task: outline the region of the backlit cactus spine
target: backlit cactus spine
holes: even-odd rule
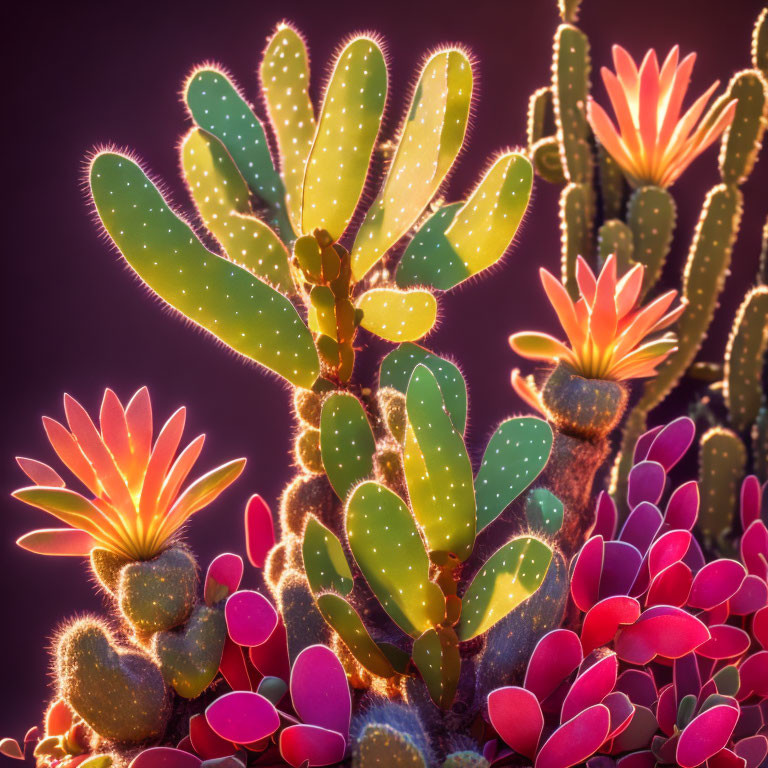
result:
[[[277,149],[276,158],[270,152],[266,130],[232,79],[216,66],[196,67],[185,83],[184,98],[193,125],[180,144],[181,169],[198,216],[221,252],[208,251],[188,222],[173,209],[132,156],[111,150],[96,153],[90,164],[90,193],[104,228],[134,271],[165,302],[236,352],[272,370],[297,388],[325,390],[346,385],[352,376],[358,327],[392,342],[414,341],[429,333],[437,319],[437,292],[449,289],[497,263],[511,243],[531,195],[532,171],[527,159],[515,151],[499,154],[466,202],[448,205],[421,221],[451,169],[463,144],[473,95],[473,66],[464,50],[449,47],[432,53],[423,63],[378,194],[355,232],[349,229],[368,179],[388,91],[387,67],[378,39],[362,35],[351,40],[336,55],[317,115],[308,95],[309,69],[305,42],[291,26],[281,23],[269,39],[260,68],[261,91]],[[396,275],[388,253],[406,236],[413,236]]]

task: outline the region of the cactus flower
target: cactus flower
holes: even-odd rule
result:
[[[644,342],[646,337],[668,327],[678,319],[684,308],[684,304],[671,308],[677,294],[674,290],[666,292],[644,307],[636,307],[643,280],[644,267],[639,263],[617,281],[615,256],[610,255],[597,278],[581,256],[577,265],[577,280],[581,297],[574,303],[561,282],[545,269],[539,270],[544,289],[567,336],[570,347],[548,334],[527,331],[513,334],[508,341],[516,353],[530,359],[554,362],[562,361],[572,367],[577,374],[586,378],[621,380],[655,375],[657,366],[676,349],[677,339],[671,332]],[[515,370],[512,375],[512,385],[523,399],[538,408],[538,392]]]
[[[184,428],[186,408],[179,408],[161,429],[153,446],[152,411],[148,390],[142,387],[124,408],[112,390],[106,389],[101,407],[99,431],[83,407],[69,395],[63,396],[68,428],[53,419],[44,416],[43,426],[54,450],[67,468],[93,494],[91,499],[66,487],[65,482],[52,467],[32,459],[17,458],[19,465],[35,485],[16,490],[13,496],[54,516],[71,527],[37,530],[25,534],[17,542],[21,547],[38,554],[84,556],[97,546],[129,559],[149,559],[164,549],[190,516],[214,500],[242,471],[246,459],[234,460],[212,470],[181,490],[183,484],[202,450],[205,435],[200,435],[175,457]]]
[[[692,161],[712,144],[732,122],[736,106],[736,99],[725,103],[717,102],[704,119],[700,120],[707,103],[719,82],[714,83],[699,97],[681,117],[681,111],[696,56],[693,52],[679,62],[679,47],[673,47],[660,69],[655,51],[651,49],[646,54],[639,69],[625,49],[615,44],[613,51],[615,73],[603,66],[601,74],[615,113],[618,129],[604,109],[590,98],[588,106],[588,119],[597,137],[634,186],[655,185],[665,188],[671,186]]]

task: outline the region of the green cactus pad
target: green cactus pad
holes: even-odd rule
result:
[[[430,768],[422,753],[407,735],[386,724],[372,724],[367,726],[354,745],[352,764],[353,768]]]
[[[768,286],[759,286],[748,293],[737,312],[726,349],[724,375],[724,393],[730,416],[731,423],[737,431],[747,430],[754,423],[762,402],[762,376],[768,339]]]
[[[191,699],[197,698],[212,682],[218,671],[227,634],[226,624],[222,609],[199,604],[195,609],[186,624],[178,631],[165,631],[154,634],[152,644],[153,653],[159,661],[165,682],[184,698]]]
[[[387,69],[381,49],[373,39],[358,37],[350,42],[337,57],[332,75],[327,87],[313,145],[308,156],[302,195],[302,233],[310,233],[317,229],[326,229],[333,240],[337,240],[345,230],[356,208],[366,180],[372,151],[379,129],[387,93]]]
[[[318,607],[326,621],[337,633],[358,662],[370,672],[375,675],[386,678],[394,677],[396,673],[388,658],[371,637],[357,612],[345,599],[338,595],[328,593],[317,598]]]
[[[462,598],[462,613],[458,628],[458,636],[461,641],[469,640],[483,633],[508,614],[536,591],[544,579],[552,557],[552,549],[539,540],[532,537],[520,537],[509,542],[496,551],[479,570]]]
[[[437,192],[451,167],[464,141],[473,90],[473,75],[471,65],[464,52],[452,49],[435,52],[425,63],[414,91],[410,107],[400,133],[395,154],[380,192],[368,211],[356,237],[352,253],[352,270],[357,280],[361,279],[391,246],[407,233]]]
[[[139,650],[118,647],[106,626],[93,619],[85,618],[78,620],[65,629],[58,641],[56,652],[57,676],[61,695],[78,715],[103,739],[127,743],[136,743],[162,735],[170,713],[167,691],[159,668],[149,656]]]
[[[552,76],[557,132],[563,163],[568,181],[580,184],[589,182],[592,175],[592,161],[590,148],[586,140],[589,135],[589,128],[586,117],[586,108],[589,90],[590,61],[588,40],[584,33],[569,24],[561,24],[556,33],[553,51]]]
[[[435,704],[442,709],[449,709],[454,699],[461,669],[461,661],[456,634],[452,629],[441,628],[438,630],[430,629],[414,641],[412,652],[413,661],[420,673]]]
[[[356,301],[356,308],[363,312],[361,324],[365,329],[391,342],[417,341],[431,331],[437,319],[437,303],[435,297],[429,290],[423,289],[400,290],[393,288],[374,288],[362,294]]]
[[[308,314],[308,326],[313,332],[324,335],[337,342],[337,327],[335,309],[336,300],[332,290],[328,286],[316,285],[311,289],[310,298],[311,303]]]
[[[260,67],[260,81],[266,107],[278,146],[288,211],[295,230],[300,231],[301,199],[305,167],[315,134],[316,126],[313,108],[309,96],[309,62],[306,47],[302,38],[291,26],[281,22],[267,44]]]
[[[564,515],[564,505],[555,495],[545,488],[531,489],[526,498],[525,505],[525,513],[528,524],[532,531],[542,533],[546,535],[555,535],[562,526]]]
[[[440,588],[429,580],[429,559],[412,516],[406,505],[394,492],[374,482],[364,482],[355,489],[347,503],[347,531],[351,550],[360,569],[376,597],[396,624],[408,634],[416,638],[430,628],[440,623],[445,617],[445,602]]]
[[[623,275],[636,263],[633,258],[634,249],[632,232],[626,224],[618,219],[611,219],[603,223],[599,229],[597,237],[598,243],[598,266],[600,270],[610,254],[616,255],[618,275]]]
[[[314,517],[310,517],[305,528],[302,549],[304,568],[312,591],[316,594],[328,591],[338,592],[345,596],[350,593],[354,585],[352,574],[341,544],[336,536]]]
[[[241,267],[208,251],[187,224],[174,213],[160,193],[136,163],[127,157],[113,152],[103,152],[92,161],[90,172],[91,191],[96,208],[105,228],[132,268],[163,300],[237,352],[269,368],[297,386],[309,389],[319,374],[319,362],[311,334],[288,299]]]
[[[623,172],[615,161],[602,145],[598,145],[598,167],[603,216],[605,220],[623,218],[627,188],[626,180]]]
[[[362,406],[356,396],[346,393],[334,393],[324,401],[321,416],[320,436],[323,464],[329,479],[339,498],[344,499],[355,484],[365,478],[370,476],[373,470],[373,458],[375,451],[375,442],[368,419]]]
[[[408,421],[403,463],[409,496],[413,513],[423,532],[430,551],[453,553],[463,562],[472,552],[475,536],[475,498],[471,463],[461,435],[456,429],[445,406],[438,381],[430,369],[423,365],[417,365],[411,377],[406,394],[406,410]]]
[[[768,78],[768,6],[760,12],[753,31],[751,51],[752,63],[754,67],[760,70]]]
[[[247,185],[226,149],[218,138],[196,127],[188,133],[181,147],[181,163],[184,176],[198,211],[206,227],[216,238],[229,258],[282,292],[293,292],[294,286],[288,263],[289,255],[280,239],[269,226],[252,215]]]
[[[331,631],[316,602],[305,575],[289,566],[281,575],[276,590],[278,612],[283,617],[286,629],[289,657],[292,663],[302,650],[312,645],[330,643]]]
[[[530,96],[529,101],[527,119],[527,142],[530,151],[537,142],[546,137],[551,138],[556,131],[553,100],[551,87],[547,86],[538,89]]]
[[[404,394],[407,392],[408,384],[417,365],[424,365],[432,371],[438,381],[445,406],[456,429],[463,434],[466,424],[468,403],[466,383],[458,367],[449,361],[436,355],[413,343],[404,343],[388,354],[381,363],[379,378],[379,388],[392,388]]]
[[[286,241],[292,239],[294,234],[287,215],[283,182],[273,162],[263,126],[237,88],[224,72],[214,67],[205,66],[195,70],[189,78],[185,87],[184,99],[191,117],[198,126],[217,137],[224,145],[243,177],[255,194],[271,209],[272,221]]]
[[[563,185],[567,183],[563,169],[558,140],[553,136],[549,136],[538,141],[530,150],[533,166],[537,174],[546,181],[558,185]]]
[[[489,441],[481,465],[474,482],[477,502],[477,527],[479,531],[495,520],[498,515],[533,482],[546,465],[552,447],[553,437],[551,427],[542,419],[529,417],[507,419],[499,425]]]
[[[585,184],[569,184],[561,193],[559,210],[561,237],[561,259],[562,279],[572,299],[577,300],[580,294],[576,280],[576,267],[577,259],[580,255],[589,261],[589,257],[592,252],[591,238],[592,232],[591,218],[589,214],[591,192]]]
[[[580,8],[581,0],[558,0],[558,9],[562,20],[569,23],[576,23],[578,20],[578,16]]]
[[[182,546],[174,546],[164,551],[151,560],[130,562],[121,569],[116,596],[122,613],[138,634],[145,635],[173,628],[183,623],[191,612],[194,604],[197,585],[197,565],[191,553]]]
[[[762,139],[768,119],[768,82],[759,70],[747,70],[736,74],[730,82],[727,97],[738,100],[733,121],[723,135],[719,160],[721,178],[725,184],[742,184],[752,171],[762,144]]]
[[[702,437],[699,446],[699,485],[701,500],[699,519],[700,531],[709,544],[720,544],[722,535],[730,529],[737,510],[737,500],[746,465],[746,449],[740,437],[729,429],[715,427],[706,432]]]
[[[112,595],[116,592],[119,580],[120,571],[125,565],[131,561],[117,554],[103,548],[97,547],[90,551],[90,562],[91,568],[99,583]]]
[[[501,155],[486,173],[464,205],[456,204],[442,208],[430,217],[415,235],[404,252],[396,274],[397,284],[402,287],[424,285],[443,290],[448,290],[497,263],[512,242],[529,201],[532,187],[533,171],[530,161],[523,155],[514,152]]]
[[[676,219],[676,207],[671,194],[665,189],[653,186],[638,188],[631,196],[627,211],[627,224],[632,232],[634,244],[634,260],[645,266],[642,291],[641,295],[645,295],[658,281],[670,247]]]

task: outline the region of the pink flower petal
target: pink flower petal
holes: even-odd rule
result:
[[[245,536],[247,555],[250,563],[257,568],[263,568],[267,554],[275,543],[274,525],[271,510],[261,496],[254,494],[247,502],[244,518],[245,522]]]
[[[281,732],[279,742],[281,756],[290,765],[296,768],[306,764],[310,767],[315,766],[324,766],[337,764],[343,760],[346,748],[346,742],[344,737],[335,731],[312,725],[299,724],[287,727]]]
[[[134,758],[130,764],[129,768],[200,768],[202,761],[200,758],[185,751],[170,747],[152,747],[141,752]]]
[[[273,704],[266,698],[256,693],[244,691],[233,691],[218,698],[205,709],[205,716],[212,729],[223,739],[240,744],[247,744],[258,741],[274,733],[280,725],[280,718]]]
[[[712,707],[694,718],[682,732],[677,744],[676,756],[678,764],[682,768],[695,768],[717,753],[728,743],[739,716],[738,708],[723,704]]]
[[[747,575],[738,591],[729,601],[729,612],[735,615],[745,616],[757,612],[768,604],[768,585],[761,579],[754,575]]]
[[[619,536],[619,540],[634,545],[643,555],[647,551],[662,525],[662,514],[652,502],[641,502],[634,507],[628,516]]]
[[[634,623],[640,617],[640,604],[636,599],[621,595],[606,598],[593,606],[586,614],[583,621],[581,633],[581,640],[583,651],[585,655],[597,648],[610,642],[621,625]]]
[[[302,650],[295,661],[291,672],[290,685],[291,698],[298,716],[306,723],[341,733],[345,739],[349,731],[351,712],[351,701],[349,687],[345,671],[335,654],[324,645],[314,645]]]
[[[768,698],[768,651],[761,651],[752,655],[742,662],[739,668],[739,672],[741,684],[737,695],[738,701],[743,701],[753,695],[763,698]]]
[[[743,630],[737,627],[724,624],[714,626],[710,625],[709,630],[712,638],[695,649],[697,654],[706,658],[717,660],[730,659],[740,656],[748,651],[751,641],[750,636]]]
[[[504,742],[518,753],[531,759],[535,757],[544,721],[539,702],[533,693],[523,688],[515,687],[504,687],[493,691],[487,696],[488,713],[491,724]]]
[[[286,629],[282,617],[278,616],[278,623],[274,630],[267,640],[260,645],[249,648],[249,658],[254,667],[264,676],[271,676],[280,678],[287,682],[290,677],[290,664],[288,654]]]
[[[571,594],[578,608],[585,613],[599,600],[599,594],[604,552],[604,541],[602,536],[598,535],[589,539],[582,547],[577,555],[571,579]]]
[[[763,735],[757,735],[745,738],[736,743],[734,749],[734,753],[746,761],[746,768],[758,768],[763,762],[768,754],[768,739]]]
[[[740,494],[740,514],[742,530],[746,531],[750,524],[756,520],[760,519],[760,501],[761,491],[759,479],[754,475],[749,475],[742,482]]]
[[[536,645],[529,661],[523,686],[535,695],[539,702],[543,701],[555,691],[558,687],[582,662],[582,648],[578,635],[568,629],[556,629],[544,635]]]
[[[635,581],[642,565],[642,554],[637,548],[628,543],[620,541],[609,541],[604,544],[604,558],[600,586],[600,599],[613,595],[628,595]]]
[[[596,506],[595,521],[591,536],[601,536],[606,540],[610,540],[614,538],[616,530],[618,517],[616,506],[611,497],[607,492],[601,491],[598,497]]]
[[[611,740],[621,733],[629,726],[635,711],[631,701],[625,693],[615,691],[610,693],[603,699],[602,704],[608,708],[610,715],[610,726],[607,740]]]
[[[657,574],[651,583],[646,599],[646,606],[659,605],[670,605],[680,607],[685,605],[689,595],[693,578],[690,568],[682,562],[675,562]]]
[[[739,562],[729,559],[719,559],[705,565],[696,575],[693,581],[688,603],[691,607],[704,610],[708,610],[731,598],[739,589],[746,575],[744,567]]]
[[[673,491],[666,506],[664,521],[669,528],[674,529],[691,530],[697,520],[700,502],[700,495],[697,481],[693,480],[682,484]]]
[[[584,761],[594,754],[604,742],[610,728],[610,714],[606,706],[598,704],[580,713],[575,717],[558,728],[542,746],[536,758],[535,768],[568,768]]]
[[[578,676],[571,686],[564,700],[561,713],[561,723],[570,720],[581,712],[592,706],[601,702],[613,689],[616,682],[618,670],[618,663],[615,653],[610,653],[589,667]]]
[[[682,560],[690,548],[692,537],[688,530],[672,530],[662,535],[654,542],[649,551],[648,563],[651,579],[659,573],[674,563]]]
[[[250,691],[252,687],[242,648],[227,636],[225,642],[222,658],[220,664],[219,671],[232,689],[235,690]]]
[[[691,444],[695,435],[695,424],[690,418],[684,416],[676,419],[669,423],[658,433],[650,446],[646,460],[659,462],[667,473],[675,466],[687,451]]]
[[[228,553],[221,553],[210,564],[206,574],[204,592],[205,600],[208,605],[213,605],[236,591],[240,585],[244,569],[242,558],[236,554]]]
[[[742,537],[740,545],[741,559],[749,573],[756,575],[768,582],[768,530],[762,520],[755,520],[749,526]]]
[[[653,504],[657,504],[663,492],[666,479],[666,474],[662,465],[657,462],[647,460],[633,466],[629,473],[627,499],[630,509],[632,509],[644,500]]]
[[[621,628],[617,634],[614,646],[619,658],[627,663],[641,665],[647,664],[657,655],[665,658],[674,659],[689,653],[709,639],[709,633],[705,625],[695,617],[678,608],[661,606],[656,606],[647,611],[634,625]],[[663,613],[650,613],[662,607],[667,610]]]
[[[98,543],[87,531],[71,528],[51,528],[31,531],[17,539],[16,544],[20,547],[35,554],[58,556],[76,556],[87,557],[93,548],[97,547]]]
[[[248,647],[260,645],[266,641],[277,626],[278,618],[277,612],[269,600],[259,593],[251,590],[241,590],[229,596],[225,605],[225,616],[229,635],[233,641],[239,645]]]
[[[192,746],[197,754],[204,759],[211,759],[233,755],[237,750],[236,746],[231,742],[221,738],[211,727],[203,714],[195,714],[189,719],[189,735]]]
[[[644,670],[634,669],[628,669],[620,674],[617,680],[616,690],[625,693],[633,704],[651,707],[655,704],[658,696],[654,679],[650,673]]]

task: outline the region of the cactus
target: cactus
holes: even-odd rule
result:
[[[632,230],[622,221],[618,219],[609,219],[600,226],[597,236],[598,244],[598,264],[601,269],[610,255],[615,255],[619,271],[624,273],[629,271],[636,262],[633,257],[634,253],[634,244]]]
[[[532,531],[539,533],[551,535],[557,534],[563,524],[564,510],[563,503],[552,493],[545,488],[534,488],[527,494],[525,504],[525,513],[528,524]]]
[[[577,262],[579,257],[586,258],[592,251],[592,228],[590,214],[589,190],[585,184],[570,184],[564,188],[560,200],[561,261],[563,282],[572,298],[577,297],[579,292],[576,276]]]
[[[73,623],[60,634],[56,647],[56,670],[61,694],[76,713],[91,727],[104,738],[119,742],[134,743],[162,735],[170,713],[168,696],[161,672],[149,656],[139,651],[117,647],[107,627],[94,618],[84,618]]]
[[[357,768],[384,768],[388,766],[399,768],[428,768],[434,764],[434,757],[424,727],[415,713],[402,705],[391,703],[381,703],[373,706],[353,721],[351,731],[354,746],[352,764]]]

